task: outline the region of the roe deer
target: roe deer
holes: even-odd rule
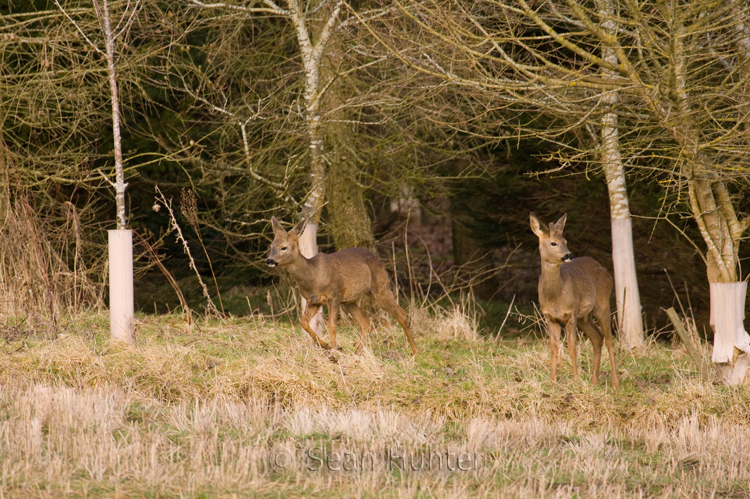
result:
[[[357,303],[365,294],[370,294],[377,306],[392,315],[404,329],[413,354],[418,351],[409,328],[406,312],[398,305],[390,289],[387,272],[375,255],[365,248],[349,248],[330,254],[319,253],[309,259],[300,254],[298,240],[307,222],[303,220],[287,232],[276,218],[272,216],[272,225],[275,237],[271,245],[269,257],[266,262],[269,267],[278,266],[287,270],[296,284],[298,290],[308,303],[301,319],[301,326],[319,346],[325,349],[336,349],[336,338],[339,307],[343,307],[356,321],[361,331],[361,337],[355,353],[360,352],[365,344],[370,330],[370,321]],[[327,305],[329,314],[328,323],[330,346],[321,339],[310,326],[310,322],[322,305]]]
[[[551,378],[554,383],[556,379],[556,368],[562,324],[564,324],[574,379],[578,379],[576,355],[576,325],[591,339],[594,351],[592,383],[598,383],[603,340],[606,344],[608,350],[614,388],[619,389],[614,354],[614,343],[610,325],[610,298],[613,285],[613,281],[608,271],[592,258],[588,257],[573,258],[568,249],[566,241],[562,234],[567,215],[563,215],[557,222],[547,227],[539,221],[534,214],[530,212],[530,223],[532,230],[538,237],[542,268],[538,286],[539,302],[541,311],[546,321],[550,337],[551,355]],[[592,315],[597,319],[598,328],[592,319]]]

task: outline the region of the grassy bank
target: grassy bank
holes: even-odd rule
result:
[[[413,319],[421,355],[409,357],[403,332],[383,316],[363,355],[352,355],[358,332],[345,323],[339,334],[344,350],[331,355],[318,349],[293,324],[258,318],[186,325],[179,316],[141,317],[137,348],[111,346],[106,338],[107,316],[80,317],[66,325],[56,341],[32,334],[6,335],[0,365],[0,497],[462,497],[488,494],[512,497],[746,497],[750,492],[750,390],[746,387],[731,389],[700,380],[682,349],[651,343],[643,356],[619,355],[622,390],[611,391],[609,363],[604,362],[602,386],[589,385],[591,345],[581,347],[582,380],[575,383],[565,362],[555,386],[548,381],[548,342],[534,336],[533,328],[509,341],[487,340],[477,333],[475,322],[460,311],[416,314]]]

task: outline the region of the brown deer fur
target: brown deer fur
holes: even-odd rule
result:
[[[320,253],[308,259],[300,253],[298,241],[307,221],[303,221],[287,232],[276,218],[272,216],[272,225],[275,237],[271,245],[269,257],[266,262],[268,266],[274,267],[278,266],[288,271],[301,295],[308,301],[301,319],[301,326],[319,346],[325,349],[336,348],[336,339],[338,315],[340,306],[353,317],[361,331],[361,337],[355,352],[360,352],[365,344],[371,327],[369,320],[357,303],[362,297],[369,294],[377,306],[392,315],[404,329],[413,354],[418,352],[408,325],[406,312],[398,305],[390,289],[387,272],[375,255],[365,248],[350,248],[330,254]],[[322,305],[328,305],[328,325],[331,346],[322,340],[310,326],[310,322]]]
[[[530,213],[531,230],[538,236],[542,270],[538,286],[540,308],[546,322],[550,337],[551,355],[551,377],[554,383],[556,376],[556,368],[561,332],[561,323],[565,327],[568,349],[571,360],[574,379],[578,379],[576,356],[576,325],[589,337],[593,345],[594,351],[592,382],[598,384],[599,378],[602,344],[606,341],[612,373],[612,383],[615,388],[619,388],[614,355],[614,343],[610,325],[610,298],[613,285],[613,281],[608,271],[595,260],[589,257],[573,258],[567,247],[567,243],[562,234],[566,219],[564,214],[557,222],[547,227],[539,221],[535,215]],[[592,316],[597,320],[598,326],[592,321]]]

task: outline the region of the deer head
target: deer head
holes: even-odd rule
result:
[[[560,264],[572,260],[573,256],[569,251],[567,247],[567,242],[562,234],[566,220],[567,214],[563,215],[557,222],[552,224],[548,227],[543,224],[533,213],[530,213],[530,224],[533,231],[539,239],[539,248],[542,262],[547,262]]]
[[[275,236],[270,248],[270,252],[266,264],[270,267],[285,266],[295,261],[300,257],[300,253],[298,245],[299,236],[301,235],[305,228],[307,221],[304,219],[289,231],[286,231],[279,221],[274,217],[271,218],[272,225]]]

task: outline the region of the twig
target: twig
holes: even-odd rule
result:
[[[196,234],[207,259],[214,283],[222,314],[226,314],[225,313],[219,287],[210,257],[204,244],[200,231],[197,207],[197,198],[193,190],[183,188],[181,192],[181,204],[182,214],[191,226]]]
[[[219,317],[222,316],[216,307],[212,300],[207,287],[199,273],[188,244],[177,222],[171,206],[171,201],[167,201],[167,200],[157,185],[155,189],[159,196],[161,202],[168,211],[170,216],[170,223],[177,233],[177,238],[182,242],[184,251],[189,258],[190,266],[194,271],[201,285],[204,297],[207,299],[207,308],[209,312],[214,314]]]
[[[163,274],[175,292],[186,315],[188,324],[192,324],[192,311],[188,305],[184,296],[176,280],[172,274],[164,265],[153,247],[139,232],[133,231],[137,238],[139,243],[145,248],[151,261],[154,262]]]
[[[511,312],[512,308],[516,295],[514,294],[512,298],[511,302],[509,306],[504,319],[498,331],[497,335],[498,339],[500,335],[506,322]]]

